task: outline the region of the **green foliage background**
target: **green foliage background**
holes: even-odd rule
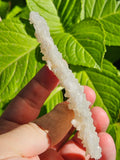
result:
[[[0,0],[0,15],[1,19],[0,26],[0,113],[1,115],[7,105],[16,95],[35,75],[43,66],[45,64],[42,60],[39,45],[34,35],[34,29],[29,23],[29,12],[33,10],[37,12],[47,20],[51,35],[55,43],[72,70],[81,85],[87,85],[94,89],[96,93],[96,100],[94,106],[100,106],[106,111],[110,119],[110,125],[107,132],[111,134],[115,142],[117,151],[117,160],[119,159],[120,153],[120,114],[120,38],[120,1],[114,0],[39,0]],[[43,107],[41,114],[49,112],[55,105],[63,100],[62,87],[57,87],[48,98]]]

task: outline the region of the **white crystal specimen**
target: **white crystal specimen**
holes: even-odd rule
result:
[[[101,156],[101,149],[99,145],[99,137],[98,137],[93,124],[93,120],[91,117],[91,113],[89,108],[90,102],[87,101],[84,92],[84,87],[80,85],[70,69],[69,70],[68,65],[66,62],[62,57],[62,55],[58,50],[57,46],[54,44],[53,40],[50,35],[49,28],[44,18],[40,16],[37,12],[32,11],[30,14],[30,21],[33,25],[35,29],[35,35],[39,43],[40,43],[41,51],[43,54],[43,60],[45,60],[46,61],[48,66],[54,73],[58,78],[62,87],[64,87],[66,92],[65,96],[69,98],[68,100],[69,102],[69,109],[73,110],[75,114],[75,118],[71,122],[78,132],[78,138],[82,139],[83,145],[86,149],[86,154],[90,154],[91,158],[99,159]]]

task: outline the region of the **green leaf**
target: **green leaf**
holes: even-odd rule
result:
[[[96,68],[100,69],[104,55],[105,51],[104,40],[104,33],[101,24],[95,20],[91,19],[85,20],[73,25],[73,19],[76,14],[74,11],[72,15],[72,12],[74,8],[78,3],[78,1],[76,0],[74,2],[70,3],[71,1],[70,0],[64,1],[58,1],[54,0],[53,2],[50,0],[45,1],[41,0],[40,1],[36,0],[29,0],[31,1],[27,1],[29,9],[32,11],[33,10],[38,12],[45,18],[47,22],[49,27],[50,27],[51,35],[53,37],[54,41],[57,46],[59,50],[63,55],[64,59],[70,64],[79,65]],[[77,18],[74,23],[80,21],[80,15],[77,14]],[[80,12],[80,3],[79,1],[78,9]],[[56,25],[58,25],[58,32],[56,29]],[[60,26],[64,27],[65,28],[61,30]],[[67,14],[68,11],[68,16]],[[65,15],[66,12],[66,17]]]
[[[63,102],[63,96],[62,89],[64,88],[60,87],[58,87],[53,90],[55,91],[52,91],[52,92],[45,102],[44,104],[46,107],[47,113],[51,111],[56,105],[62,102]]]
[[[16,6],[7,14],[6,18],[10,18],[14,17],[22,11],[22,7],[18,6]]]
[[[81,5],[81,1],[79,0],[73,0],[75,1],[67,0],[53,0],[53,2],[57,10],[57,12],[64,27],[66,29],[72,25],[72,24],[76,24],[76,23],[80,22],[80,17]]]
[[[20,18],[28,20],[29,19],[29,15],[30,11],[28,7],[26,6],[19,15],[18,17],[20,17]]]
[[[101,25],[102,24],[106,34],[106,44],[109,45],[116,45],[120,46],[120,2],[116,2],[116,0],[82,0],[83,4],[81,15],[81,18],[84,19],[90,17],[92,17],[100,21]]]
[[[111,123],[116,122],[117,122],[119,118],[120,104],[120,78],[118,70],[109,62],[105,60],[104,61],[103,65],[103,69],[104,70],[100,71],[93,69],[86,68],[78,66],[73,66],[71,67],[76,77],[79,81],[81,85],[86,85],[91,87],[96,93],[96,100],[94,105],[102,107],[107,113],[110,119]]]
[[[8,3],[10,4],[10,8],[8,13],[6,17],[7,18],[8,18],[18,17],[19,13],[20,15],[22,11],[25,7],[26,9],[26,4],[25,0],[20,0],[18,1],[12,0]]]
[[[11,20],[5,20],[0,23],[0,100],[0,104],[4,104],[8,102],[26,85],[43,65],[44,64],[37,62],[41,60],[40,54],[40,50],[38,46],[38,43],[35,38],[33,38],[26,32],[26,28],[29,26],[29,32],[31,27],[27,22],[26,24],[21,23],[21,21],[17,19],[13,19]],[[4,107],[2,106],[0,106],[0,107]]]
[[[88,64],[88,66],[93,66],[95,68],[100,68],[101,66],[102,60],[104,56],[105,51],[104,42],[104,33],[101,26],[97,21],[91,19],[87,19],[83,21],[82,21],[78,24],[74,25],[71,29],[70,27],[70,33],[74,36],[77,41],[82,47],[79,48],[84,51],[80,53],[83,53],[83,59],[80,60],[82,65],[82,62],[86,61],[85,64]],[[79,54],[78,52],[77,54]]]
[[[2,115],[3,111],[4,110],[0,109],[0,117]]]
[[[1,18],[5,18],[7,13],[9,9],[9,3],[3,0],[0,0],[0,16]]]
[[[120,123],[116,123],[114,124],[109,126],[108,130],[107,131],[110,135],[111,133],[112,138],[113,137],[116,147],[116,151],[117,155],[116,156],[116,160],[119,160],[120,156]]]
[[[100,24],[96,21],[91,19],[87,19],[87,20],[82,21],[78,24],[73,25],[70,29],[68,33],[59,34],[53,35],[53,38],[59,50],[63,55],[63,58],[67,60],[68,63],[76,65],[80,65],[89,67],[98,68],[100,69],[101,68],[102,60],[104,56],[105,51],[104,42],[104,34]]]
[[[40,112],[39,117],[43,116],[43,115],[48,113],[58,104],[62,102],[63,102],[63,98],[62,87],[59,86],[55,88],[49,96],[42,107]]]
[[[50,27],[50,32],[53,33],[51,32],[55,33],[53,34],[63,32],[63,28],[62,25],[60,21],[60,19],[57,14],[57,11],[52,1],[50,0],[27,0],[27,4],[29,9],[31,10],[29,11],[35,11],[37,12],[46,19],[47,22],[49,27]]]

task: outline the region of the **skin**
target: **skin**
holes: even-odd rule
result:
[[[3,114],[0,119],[0,160],[79,160],[85,160],[89,159],[92,160],[89,156],[85,156],[85,149],[82,145],[81,140],[77,138],[77,132],[71,140],[67,141],[70,136],[74,130],[71,124],[71,121],[74,117],[74,112],[68,109],[68,103],[66,102],[59,104],[49,113],[37,119],[43,104],[53,89],[58,85],[59,81],[55,75],[45,66],[44,66],[34,78],[11,102]],[[111,136],[105,132],[109,124],[109,120],[107,115],[105,111],[99,107],[95,107],[91,109],[93,121],[97,131],[100,138],[100,145],[102,149],[102,156],[100,160],[115,160],[116,155],[116,151],[114,142]],[[96,96],[94,91],[85,85],[84,90],[86,97],[91,103],[90,108],[95,100]]]

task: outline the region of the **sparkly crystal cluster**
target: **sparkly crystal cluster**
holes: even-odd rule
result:
[[[84,87],[79,84],[77,80],[74,76],[72,72],[69,68],[67,63],[66,62],[62,57],[62,55],[58,50],[57,46],[54,44],[53,40],[50,35],[49,28],[44,18],[42,17],[37,13],[32,11],[30,14],[30,21],[33,25],[35,29],[35,35],[39,43],[40,43],[41,51],[43,54],[43,60],[45,60],[46,61],[48,66],[54,73],[58,78],[62,87],[64,87],[66,92],[65,95],[68,99],[69,103],[69,109],[73,110],[75,115],[75,116],[71,123],[75,127],[78,132],[78,138],[82,139],[83,146],[86,147],[86,154],[91,154],[89,155],[93,158],[98,159],[101,157],[101,149],[99,145],[99,139],[95,130],[95,128],[93,124],[93,120],[91,117],[91,113],[89,108],[90,102],[87,101],[84,92]]]

